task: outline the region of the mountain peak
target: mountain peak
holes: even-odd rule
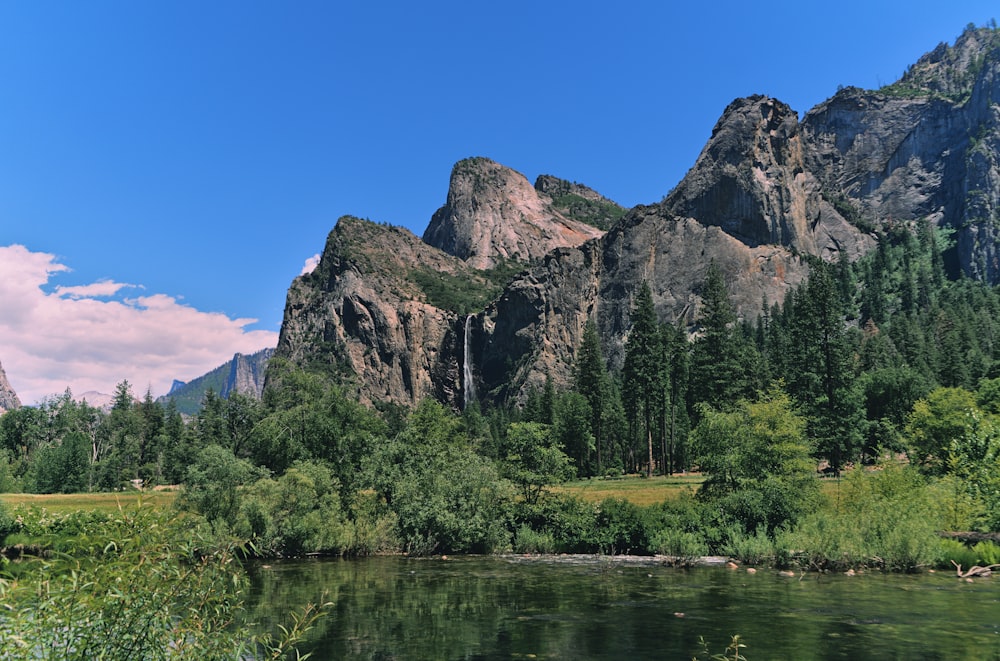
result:
[[[604,234],[600,229],[571,218],[556,209],[550,196],[535,189],[523,174],[486,158],[476,157],[460,161],[453,167],[446,204],[434,214],[423,236],[425,242],[465,261],[474,268],[488,269],[508,261],[529,262],[540,258],[555,248],[576,246]]]
[[[1000,31],[994,27],[975,27],[971,23],[952,45],[942,42],[935,48],[918,59],[897,82],[882,88],[881,92],[905,96],[938,96],[962,103],[972,92],[979,74],[987,63],[1000,61]]]

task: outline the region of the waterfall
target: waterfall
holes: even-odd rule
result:
[[[463,408],[467,408],[471,402],[474,402],[476,398],[473,371],[472,367],[470,342],[471,336],[471,323],[473,316],[471,314],[466,317],[464,330],[463,381]]]

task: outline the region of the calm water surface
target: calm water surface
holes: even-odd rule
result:
[[[476,659],[688,659],[701,652],[699,636],[709,642],[712,654],[721,653],[732,634],[739,633],[748,646],[742,653],[751,661],[778,659],[975,659],[1000,660],[1000,576],[966,584],[947,572],[912,576],[869,574],[859,576],[825,575],[785,578],[767,569],[754,574],[717,568],[683,569],[613,565],[607,562],[585,565],[523,563],[492,557],[463,557],[446,560],[391,557],[356,560],[295,561],[258,567],[253,571],[252,615],[265,626],[277,625],[292,608],[324,597],[336,605],[318,625],[304,651],[313,651],[315,659]]]

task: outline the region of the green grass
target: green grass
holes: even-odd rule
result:
[[[141,497],[142,504],[164,509],[171,507],[177,496],[177,491],[157,491],[140,493],[131,491],[119,493],[42,494],[0,494],[0,502],[9,508],[20,506],[40,507],[55,513],[66,513],[83,510],[102,511],[113,511],[138,504]]]
[[[684,474],[684,475],[644,477],[632,475],[618,478],[599,478],[573,481],[550,487],[553,492],[571,494],[591,502],[599,502],[609,498],[621,498],[640,506],[647,506],[652,504],[674,499],[686,492],[694,493],[704,480],[701,474]]]

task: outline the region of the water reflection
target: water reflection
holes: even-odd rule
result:
[[[415,559],[392,557],[345,561],[299,561],[273,564],[255,569],[252,611],[255,620],[272,627],[297,605],[325,598],[336,606],[317,627],[308,647],[316,659],[688,659],[700,651],[699,636],[705,636],[715,653],[721,652],[732,633],[739,633],[749,646],[744,652],[749,659],[1000,659],[1000,579],[987,579],[969,584],[946,574],[782,577],[764,570],[754,575],[721,569],[682,570],[663,567],[615,566],[607,562],[582,566],[514,563],[496,558]]]

